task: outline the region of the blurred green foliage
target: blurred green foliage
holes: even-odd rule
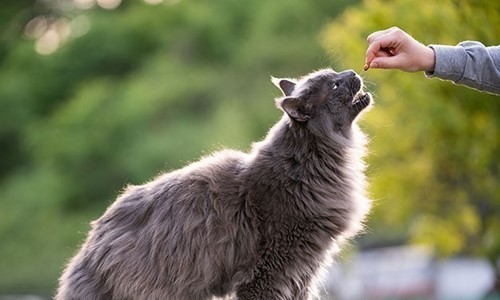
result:
[[[330,64],[320,45],[319,30],[353,1],[295,1],[285,0],[248,2],[236,0],[196,1],[168,1],[152,6],[142,1],[126,1],[113,11],[99,8],[79,9],[74,4],[94,3],[80,0],[26,1],[3,1],[0,13],[1,36],[0,53],[0,241],[0,293],[24,292],[50,294],[65,263],[85,237],[89,221],[98,217],[126,184],[140,184],[161,172],[174,169],[222,147],[248,149],[252,141],[259,140],[279,117],[273,98],[281,93],[270,83],[270,76],[297,76]]]
[[[372,180],[372,193],[376,200],[375,211],[372,217],[373,239],[382,239],[386,236],[408,236],[410,241],[431,246],[440,255],[472,254],[485,256],[495,263],[500,257],[500,190],[499,186],[500,164],[500,105],[498,97],[434,79],[426,80],[422,74],[409,74],[398,71],[369,70],[365,75],[365,79],[376,94],[376,108],[365,117],[365,127],[371,134],[370,176]],[[342,67],[361,67],[360,57],[364,57],[367,45],[366,38],[370,33],[397,25],[425,44],[454,44],[466,40],[478,40],[487,45],[498,45],[500,33],[500,1],[455,0],[414,2],[407,0],[391,1],[367,0],[349,9],[324,29],[322,41],[326,48],[337,53],[336,59]]]

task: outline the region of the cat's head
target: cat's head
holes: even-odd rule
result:
[[[349,129],[352,123],[361,112],[371,104],[371,94],[363,92],[363,82],[360,76],[353,71],[349,70],[338,73],[330,69],[323,69],[307,75],[298,80],[286,78],[272,78],[273,83],[283,92],[283,97],[276,98],[276,105],[285,112],[290,118],[294,122],[312,129],[318,129],[318,127],[333,127],[334,130],[340,131]]]

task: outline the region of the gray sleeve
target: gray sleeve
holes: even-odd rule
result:
[[[495,94],[500,95],[500,46],[486,47],[479,42],[467,41],[461,43],[456,46],[432,45],[428,46],[434,49],[436,59],[434,72],[426,72],[426,77],[436,77],[447,80],[450,80],[456,83]]]

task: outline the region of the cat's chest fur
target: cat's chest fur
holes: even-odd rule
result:
[[[287,239],[317,240],[318,243],[325,243],[346,229],[354,199],[351,196],[351,183],[349,177],[355,177],[357,174],[346,174],[350,171],[346,167],[346,150],[330,145],[309,143],[286,134],[287,127],[284,124],[282,130],[275,130],[283,137],[276,137],[277,142],[272,145],[266,145],[254,159],[252,165],[246,173],[246,183],[245,200],[252,210],[256,220],[256,225],[263,240],[280,238]],[[287,144],[288,149],[284,149],[283,144]]]

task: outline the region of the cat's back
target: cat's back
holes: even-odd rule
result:
[[[222,190],[226,193],[232,194],[229,190],[238,188],[240,184],[239,177],[241,172],[245,167],[247,159],[247,154],[233,150],[225,149],[202,158],[198,161],[189,164],[183,168],[159,175],[148,183],[141,185],[129,185],[122,194],[118,198],[114,205],[123,205],[123,202],[138,202],[138,204],[145,204],[149,203],[159,206],[170,206],[180,202],[189,202],[199,200],[200,198],[213,197],[217,198]]]
[[[245,167],[248,160],[248,154],[239,151],[228,149],[224,149],[202,158],[198,161],[191,164],[177,171],[165,175],[165,180],[174,177],[178,177],[188,181],[194,181],[198,180],[207,181],[212,184],[226,184],[236,180],[241,172]]]
[[[157,235],[156,230],[175,235],[179,231],[185,231],[202,223],[206,222],[206,218],[214,214],[220,217],[232,203],[239,201],[238,196],[240,185],[240,174],[246,163],[246,153],[230,150],[222,150],[188,165],[180,169],[160,175],[148,183],[136,186],[130,185],[107,210],[103,216],[94,223],[94,227],[109,227],[118,228],[130,232],[136,232],[147,235]],[[178,228],[178,224],[184,224],[184,228]]]

